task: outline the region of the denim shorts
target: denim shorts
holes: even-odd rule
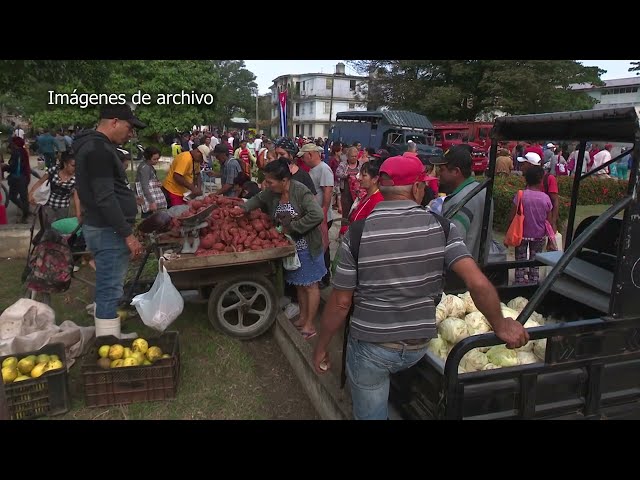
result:
[[[353,407],[353,415],[355,420],[388,420],[388,403],[390,379],[390,374],[407,369],[417,363],[426,353],[427,347],[415,350],[396,350],[383,347],[375,343],[360,341],[355,339],[350,335],[348,340],[347,351],[346,370],[350,385]]]

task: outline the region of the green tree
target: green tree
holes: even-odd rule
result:
[[[0,88],[5,88],[0,99],[0,111],[10,110],[33,120],[33,127],[55,127],[71,125],[89,127],[96,123],[98,107],[81,108],[77,105],[50,104],[50,91],[61,93],[85,93],[124,94],[127,100],[138,91],[151,96],[151,105],[137,105],[136,114],[150,126],[144,132],[144,136],[156,136],[178,130],[190,129],[193,124],[222,124],[234,116],[250,111],[254,102],[251,91],[256,88],[255,75],[246,69],[243,61],[182,60],[178,61],[166,60],[92,61],[0,61]],[[162,105],[157,103],[158,94],[176,94],[183,93],[211,94],[214,98],[213,104],[178,104]]]
[[[640,75],[640,62],[638,61],[634,61],[636,62],[630,62],[633,66],[628,69],[629,72],[636,72],[636,75]]]
[[[585,67],[576,61],[562,60],[378,60],[374,61],[349,61],[358,72],[369,74],[372,70],[376,70],[376,87],[371,100],[381,105],[423,113],[433,120],[472,120],[482,113],[500,110],[510,114],[523,114],[591,108],[595,101],[584,93],[571,91],[568,85],[587,82],[601,86],[600,76],[604,71],[595,67]]]
[[[241,60],[215,60],[213,62],[222,81],[221,87],[218,93],[215,109],[215,115],[219,124],[224,124],[228,125],[230,119],[236,116],[249,116],[251,111],[255,111],[255,90],[257,89],[256,78],[254,74],[245,68],[245,63]],[[255,120],[255,113],[253,117]]]

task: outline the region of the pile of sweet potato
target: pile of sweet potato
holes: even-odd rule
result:
[[[195,255],[199,256],[268,249],[289,246],[290,244],[286,237],[277,231],[268,215],[259,210],[255,210],[240,217],[231,216],[231,212],[235,206],[242,203],[241,199],[228,198],[211,194],[202,200],[194,200],[190,202],[190,215],[193,215],[209,205],[214,204],[218,206],[206,220],[208,227],[200,229],[200,245]],[[175,218],[172,221],[172,230],[180,230],[180,220]]]

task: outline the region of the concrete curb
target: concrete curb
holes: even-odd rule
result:
[[[312,358],[313,350],[311,344],[303,338],[289,320],[283,313],[278,313],[274,328],[274,336],[281,350],[287,359],[319,415],[324,420],[347,420],[352,418],[351,411],[351,402],[349,394],[340,388],[338,375],[332,374],[319,375],[315,373],[312,364]]]
[[[1,254],[2,258],[27,258],[30,245],[30,225],[19,225],[12,224],[0,226],[0,243],[3,246]]]

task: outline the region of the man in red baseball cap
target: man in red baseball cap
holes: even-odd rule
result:
[[[380,185],[385,186],[407,186],[411,185],[415,186],[426,181],[426,175],[424,172],[424,167],[418,157],[394,156],[386,159],[382,164],[379,171],[380,175]]]
[[[523,326],[513,319],[503,317],[497,292],[475,263],[463,241],[455,224],[424,209],[420,204],[425,192],[425,179],[424,167],[418,158],[396,156],[384,160],[379,171],[379,189],[385,200],[378,203],[366,219],[353,222],[344,236],[339,251],[339,259],[332,283],[333,288],[322,315],[319,339],[314,351],[313,362],[316,372],[322,374],[331,367],[327,349],[333,336],[344,324],[353,302],[353,309],[346,338],[346,375],[350,382],[354,419],[387,420],[390,373],[408,369],[422,359],[426,352],[428,340],[437,336],[434,300],[442,296],[444,269],[452,270],[463,280],[470,292],[476,306],[486,317],[498,337],[511,349],[527,344],[528,335]]]

